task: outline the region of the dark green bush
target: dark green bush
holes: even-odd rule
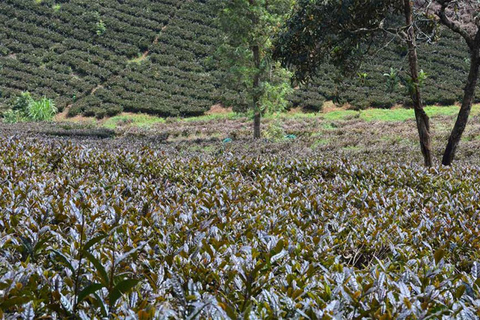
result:
[[[67,117],[74,117],[83,113],[83,108],[81,106],[75,105],[68,109]]]
[[[101,108],[95,108],[94,114],[95,118],[99,119],[103,119],[107,114],[107,111],[105,109]]]
[[[119,105],[109,105],[105,107],[106,115],[112,117],[110,116],[114,116],[123,112],[123,107]]]

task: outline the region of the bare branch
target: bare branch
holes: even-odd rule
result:
[[[473,46],[473,42],[472,35],[468,32],[466,27],[461,25],[459,22],[450,20],[447,16],[446,13],[446,9],[448,5],[452,1],[437,1],[441,3],[441,7],[439,12],[437,14],[443,24],[453,31],[459,34],[466,40],[467,44],[471,47]]]

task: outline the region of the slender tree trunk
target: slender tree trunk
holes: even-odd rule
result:
[[[259,71],[260,67],[260,50],[258,45],[254,45],[252,48],[254,62],[255,70],[256,68],[253,78],[253,99],[254,121],[254,138],[257,139],[261,137],[260,122],[261,118],[260,99],[259,95],[260,85],[260,75]]]
[[[261,137],[261,118],[261,114],[259,111],[255,111],[254,118],[254,138],[256,139]]]
[[[461,107],[453,129],[449,138],[447,146],[442,159],[442,164],[450,166],[452,163],[455,155],[456,149],[467,124],[468,119],[475,96],[475,90],[479,74],[480,60],[480,30],[476,36],[473,49],[471,47],[470,62],[470,68],[467,83],[464,89],[464,95]]]
[[[423,108],[419,86],[418,67],[418,60],[416,48],[415,32],[413,28],[413,15],[412,4],[410,0],[404,0],[404,9],[407,29],[405,39],[408,49],[408,56],[412,85],[410,91],[415,113],[417,128],[419,135],[420,145],[424,160],[425,167],[432,167],[431,142],[429,118]]]

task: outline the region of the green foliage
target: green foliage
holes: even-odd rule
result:
[[[368,73],[366,72],[358,72],[357,74],[359,81],[361,85],[366,85],[367,83]]]
[[[3,118],[3,122],[6,123],[15,123],[25,121],[25,117],[23,112],[16,110],[9,110],[5,112],[4,112],[2,116]]]
[[[101,36],[102,35],[106,32],[107,29],[105,24],[103,20],[101,18],[96,24],[96,31],[97,35]]]
[[[107,114],[106,110],[98,108],[98,109],[95,110],[94,115],[97,119],[103,119]]]
[[[265,125],[267,126],[265,127],[264,134],[265,138],[273,140],[277,140],[281,139],[285,137],[285,132],[280,122],[278,121],[272,121]]]
[[[394,92],[396,89],[400,80],[397,69],[391,67],[389,73],[384,73],[383,76],[386,77],[387,81],[385,85],[386,88],[388,92]]]
[[[415,86],[411,78],[407,75],[403,80],[404,83],[408,94],[412,94],[415,90]],[[425,81],[428,77],[422,68],[419,73],[418,76],[418,87],[423,89],[424,85],[425,85]]]
[[[363,57],[369,50],[371,42],[382,42],[379,38],[375,38],[381,25],[387,23],[395,23],[390,18],[395,13],[400,13],[403,5],[400,1],[388,0],[362,1],[357,0],[299,0],[294,13],[288,19],[283,29],[276,40],[274,56],[281,62],[283,66],[288,67],[295,71],[295,78],[302,82],[315,75],[320,65],[326,62],[330,62],[340,69],[344,74],[355,74],[359,67]]]
[[[53,100],[44,97],[39,100],[34,99],[29,92],[23,92],[17,97],[10,110],[3,114],[3,121],[7,123],[13,123],[25,121],[47,121],[51,120],[56,113],[57,109],[54,104]]]
[[[82,114],[83,110],[80,106],[72,106],[68,111],[67,117],[74,117]]]
[[[370,150],[365,161],[338,153],[305,154],[302,149],[277,155],[254,155],[249,151],[202,156],[175,152],[169,153],[130,143],[110,148],[104,143],[89,145],[53,140],[0,137],[0,174],[9,178],[9,183],[0,184],[0,225],[3,235],[0,275],[0,317],[11,318],[112,319],[138,318],[143,319],[242,319],[334,318],[339,315],[373,319],[426,318],[453,318],[461,312],[464,318],[475,319],[479,311],[480,277],[478,232],[477,227],[479,204],[470,200],[480,192],[479,166],[465,164],[461,167],[429,169],[410,164],[379,160]],[[344,152],[354,152],[359,148],[352,145],[340,145]]]
[[[53,116],[56,114],[57,110],[54,103],[51,99],[46,99],[48,98],[44,97],[39,100],[34,100],[29,103],[26,110],[26,114],[28,119],[34,121],[47,121],[52,120]]]
[[[52,98],[59,110],[68,107],[74,108],[75,113],[84,114],[91,106],[107,110],[107,115],[117,113],[120,108],[130,112],[141,112],[165,116],[193,116],[202,114],[218,101],[217,88],[220,81],[216,71],[206,66],[204,60],[216,47],[221,36],[219,30],[212,25],[214,13],[209,3],[196,1],[182,2],[178,1],[158,2],[139,0],[123,2],[108,0],[101,3],[97,1],[58,1],[48,0],[36,5],[32,2],[2,1],[0,5],[1,18],[7,22],[0,27],[0,34],[9,34],[8,40],[2,38],[0,65],[5,66],[0,72],[0,104],[9,101],[21,91],[29,91],[36,96],[45,95]],[[140,65],[127,63],[134,57],[140,57],[147,53],[146,58]],[[59,11],[52,10],[53,4],[62,4]],[[93,90],[106,84],[104,90]],[[96,37],[97,31],[104,34]],[[116,112],[111,106],[117,106]]]
[[[159,117],[142,114],[135,114],[131,115],[122,115],[114,116],[106,120],[104,124],[105,127],[112,129],[125,125],[130,125],[138,127],[148,128],[160,123],[165,123],[165,119]]]
[[[225,34],[224,41],[217,51],[218,66],[225,71],[223,84],[224,90],[229,89],[238,92],[232,99],[224,98],[225,104],[233,104],[236,110],[245,110],[249,108],[257,108],[258,106],[252,106],[253,101],[259,100],[260,108],[265,111],[274,112],[286,107],[288,103],[285,98],[291,93],[288,73],[271,59],[272,39],[279,26],[286,17],[293,5],[292,0],[258,1],[236,0],[223,1],[217,1],[219,13],[218,23],[221,29]],[[253,47],[258,47],[259,53],[258,66],[256,63],[253,51]],[[259,77],[259,86],[255,86],[255,76]]]
[[[122,113],[123,109],[123,107],[119,105],[110,105],[106,107],[105,110],[107,116],[111,117],[119,114]]]
[[[35,97],[47,96],[52,99],[59,110],[69,106],[72,115],[86,113],[90,105],[108,110],[108,106],[121,106],[125,111],[158,115],[166,117],[198,116],[220,101],[232,101],[237,110],[246,110],[251,104],[241,86],[234,88],[223,86],[228,82],[233,82],[225,67],[220,68],[206,61],[220,45],[225,35],[216,24],[216,10],[212,7],[215,1],[152,1],[138,0],[122,1],[106,0],[101,2],[80,0],[60,1],[9,0],[0,2],[0,18],[6,22],[0,25],[0,104],[10,105],[22,91],[29,91]],[[286,98],[292,106],[317,111],[321,110],[324,101],[332,100],[339,104],[347,103],[356,107],[384,107],[405,102],[404,88],[400,85],[394,90],[385,94],[386,79],[383,75],[392,66],[397,67],[400,76],[405,68],[405,47],[395,42],[385,49],[382,42],[371,48],[377,55],[364,61],[361,71],[368,73],[368,85],[362,85],[355,79],[337,80],[338,76],[331,64],[326,63],[319,65],[317,74],[309,85],[302,85]],[[463,40],[440,28],[439,40],[432,44],[419,44],[420,67],[428,74],[423,92],[425,103],[451,105],[461,98],[468,67],[468,51],[463,49]],[[96,22],[103,20],[108,30],[101,36],[96,36]],[[129,60],[142,56],[148,51],[147,57],[139,64],[133,63],[127,64]],[[105,83],[104,89],[93,94],[94,99],[90,99],[92,90]],[[61,10],[52,10],[53,4],[61,4]]]
[[[32,95],[27,91],[28,92],[22,92],[16,99],[11,109],[14,111],[17,111],[21,113],[26,113],[30,104],[34,103],[34,99],[30,96]]]
[[[260,99],[261,108],[264,113],[268,113],[270,114],[275,113],[282,112],[288,109],[290,103],[287,98],[293,93],[293,89],[289,81],[281,81],[278,83],[265,82],[263,85],[263,94]],[[290,78],[290,74],[285,70],[279,69],[278,71],[286,74],[280,77],[280,78],[285,80]]]

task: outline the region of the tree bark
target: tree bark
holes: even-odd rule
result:
[[[442,164],[449,166],[452,164],[455,155],[456,149],[460,141],[468,121],[468,119],[475,96],[475,90],[479,74],[480,60],[480,31],[478,31],[473,44],[473,48],[471,48],[470,61],[470,68],[467,83],[464,89],[464,95],[461,107],[453,129],[450,135],[442,160]]]
[[[431,147],[430,125],[428,116],[425,112],[422,103],[419,85],[418,68],[418,60],[416,48],[416,40],[415,32],[413,28],[413,12],[411,0],[404,0],[404,8],[407,30],[405,34],[405,39],[408,49],[408,57],[411,77],[412,85],[410,92],[414,108],[417,127],[419,135],[420,145],[424,160],[425,167],[431,167],[433,163],[432,160]]]
[[[260,99],[259,95],[260,89],[260,50],[258,45],[254,45],[252,48],[254,64],[256,70],[253,77],[253,99],[254,121],[254,139],[257,139],[261,137],[261,129],[260,124],[261,116]]]
[[[261,114],[259,111],[255,111],[254,118],[254,138],[257,139],[261,137]]]

